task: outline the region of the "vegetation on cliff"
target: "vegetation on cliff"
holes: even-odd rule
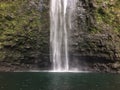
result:
[[[78,13],[78,18],[77,20],[79,23],[78,28],[76,31],[77,34],[74,37],[75,40],[73,46],[74,46],[72,51],[73,53],[73,54],[77,52],[78,55],[82,57],[86,57],[84,58],[87,59],[88,66],[91,65],[90,68],[91,66],[94,70],[110,72],[113,70],[120,71],[120,8],[120,0],[82,0],[84,1],[79,0],[80,4],[79,2],[77,7],[82,8],[77,10],[79,11],[77,12],[82,12],[80,10],[84,11],[80,14]],[[82,22],[83,24],[85,20],[86,24],[80,25]],[[81,7],[81,3],[82,3],[83,7]],[[83,15],[84,17],[81,16]],[[81,28],[82,27],[84,28]]]
[[[14,66],[19,66],[23,65],[22,68],[26,63],[27,65],[34,64],[35,64],[35,66],[45,67],[50,65],[49,52],[49,31],[50,33],[49,24],[49,0],[1,0],[0,3],[0,65],[7,66],[13,65]],[[70,41],[73,44],[71,44],[69,52],[74,55],[75,54],[79,55],[81,61],[81,56],[90,59],[86,62],[91,63],[87,65],[89,66],[90,64],[93,69],[98,69],[102,71],[106,71],[110,72],[112,70],[120,71],[120,0],[78,0],[75,16],[78,19],[74,20],[73,20],[75,24],[73,28],[73,33],[71,34],[72,38]],[[93,58],[88,58],[91,57]]]
[[[24,64],[32,64],[37,63],[42,61],[40,60],[47,60],[48,55],[49,51],[49,29],[46,27],[49,27],[49,24],[47,19],[49,14],[47,12],[48,7],[47,7],[43,4],[42,4],[43,2],[40,2],[40,0],[3,0],[1,1],[0,2],[0,62],[4,63],[8,64],[7,63],[15,65]],[[49,3],[45,1],[47,0],[44,0],[44,3],[45,3]],[[44,59],[44,58],[46,54],[46,59]]]

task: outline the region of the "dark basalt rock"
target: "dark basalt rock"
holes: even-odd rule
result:
[[[0,71],[8,71],[38,69],[49,69],[51,68],[51,64],[49,52],[49,35],[50,31],[49,26],[49,0],[1,0],[0,3]],[[88,70],[100,72],[108,72],[119,73],[120,71],[120,10],[119,12],[120,4],[120,0],[78,0],[76,11],[75,11],[72,19],[73,23],[73,27],[71,31],[69,31],[70,37],[69,41],[70,45],[69,44],[70,50],[69,49],[70,56],[70,63],[71,67],[79,67],[79,69],[84,70]]]
[[[77,65],[83,65],[84,68],[88,68],[85,70],[90,70],[102,72],[119,72],[120,52],[120,36],[119,38],[120,31],[119,33],[120,28],[119,26],[120,22],[120,18],[118,17],[120,14],[114,14],[119,12],[118,8],[120,8],[120,5],[116,4],[119,3],[120,3],[118,0],[114,1],[94,0],[79,0],[78,4],[78,7],[76,11],[76,18],[74,26],[73,24],[73,29],[72,33],[73,33],[71,40],[72,39],[70,47],[70,52],[73,57],[76,57],[73,55],[78,55],[79,57],[76,56],[77,62],[82,62],[86,63],[85,65],[81,64]],[[74,60],[70,59],[73,63],[74,65]],[[84,6],[81,6],[81,2],[82,4]],[[117,11],[112,11],[112,10],[116,10]],[[83,58],[84,56],[84,60]],[[81,66],[80,68],[82,68]]]

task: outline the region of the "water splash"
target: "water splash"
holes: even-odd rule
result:
[[[74,8],[75,10],[76,1],[78,0],[51,0],[50,5],[50,43],[51,51],[50,49],[51,56],[51,60],[53,63],[53,70],[56,71],[68,71],[69,69],[69,56],[68,49],[69,51],[68,45],[69,47],[68,42],[68,32],[71,28],[72,27],[71,20],[73,12]]]

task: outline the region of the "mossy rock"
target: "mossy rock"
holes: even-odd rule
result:
[[[45,5],[42,6],[42,11],[40,11],[39,5],[41,4],[40,0],[4,0],[0,1],[0,61],[11,63],[19,62],[19,64],[21,63],[25,63],[33,61],[33,64],[38,59],[43,58],[45,57],[42,54],[46,54],[45,55],[49,53],[49,39],[49,23],[47,24],[46,23],[49,22],[44,17],[48,17],[48,7],[45,7],[46,3],[49,3],[45,1],[43,1]],[[44,57],[41,57],[39,56],[41,55]],[[44,27],[44,24],[46,24],[46,25]],[[32,59],[30,58],[33,57]],[[48,34],[46,34],[47,32]]]

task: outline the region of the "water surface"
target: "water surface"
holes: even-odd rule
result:
[[[56,73],[48,72],[50,73],[44,72],[25,72],[27,73],[23,72],[19,73],[18,72],[14,73],[0,73],[0,90],[120,90],[120,75],[118,74],[109,74],[91,73],[60,73]]]

